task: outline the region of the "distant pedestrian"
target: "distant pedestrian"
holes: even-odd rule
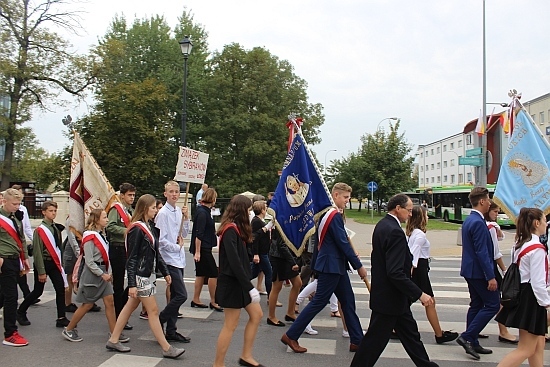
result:
[[[201,189],[197,192],[196,197],[196,205],[198,206],[202,205],[201,204],[202,197],[204,193],[208,188],[208,184],[204,183],[201,185]]]

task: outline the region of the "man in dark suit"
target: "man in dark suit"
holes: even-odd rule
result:
[[[344,209],[350,198],[352,188],[344,183],[336,183],[332,190],[332,197],[337,208],[332,208],[321,217],[318,229],[319,237],[319,242],[314,251],[311,267],[318,274],[318,283],[316,292],[312,300],[298,316],[287,332],[282,336],[281,341],[297,353],[303,353],[308,350],[298,344],[298,340],[308,324],[327,304],[332,294],[336,295],[341,304],[342,310],[350,336],[350,351],[355,352],[362,337],[362,329],[356,311],[354,294],[347,271],[349,262],[362,279],[366,277],[367,273],[349,241],[340,211]]]
[[[392,330],[395,331],[407,353],[416,366],[429,367],[438,367],[436,363],[430,361],[419,334],[417,325],[410,309],[411,302],[420,299],[424,307],[433,304],[433,299],[411,281],[412,258],[401,223],[406,222],[411,215],[413,204],[410,198],[403,194],[397,194],[390,199],[387,206],[388,214],[378,222],[373,232],[371,260],[372,268],[370,300],[371,315],[369,327],[351,363],[351,367],[366,367],[374,366],[389,341]]]
[[[493,243],[484,216],[490,207],[489,192],[485,187],[474,187],[469,195],[469,199],[473,209],[464,222],[462,228],[462,258],[460,275],[464,277],[468,285],[471,301],[467,316],[466,329],[457,340],[467,353],[477,360],[481,359],[479,354],[491,354],[491,350],[483,348],[478,341],[479,334],[500,309],[500,297],[494,272],[494,252]]]

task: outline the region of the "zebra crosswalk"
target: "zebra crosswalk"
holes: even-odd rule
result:
[[[71,356],[73,352],[78,364],[87,367],[116,367],[121,366],[144,367],[159,367],[172,366],[176,363],[197,366],[211,366],[214,359],[216,341],[223,322],[223,314],[209,309],[189,308],[189,300],[180,308],[183,318],[178,321],[178,331],[192,339],[191,343],[183,345],[187,350],[179,363],[161,358],[161,351],[146,321],[139,320],[136,311],[130,321],[135,329],[124,333],[132,338],[128,344],[133,350],[127,354],[108,353],[104,347],[108,330],[104,312],[87,315],[79,324],[79,333],[85,340],[81,343],[67,343],[60,335],[61,330],[53,328],[52,321],[55,316],[55,294],[48,284],[40,303],[28,311],[32,326],[20,327],[22,334],[30,340],[30,346],[23,348],[1,348],[0,365],[30,365],[38,363],[31,350],[49,357],[39,360],[42,366],[57,366],[56,355]],[[309,350],[305,355],[297,355],[278,341],[288,327],[275,327],[266,324],[267,311],[266,296],[260,301],[264,313],[255,342],[254,355],[263,365],[270,366],[298,365],[302,367],[319,367],[348,366],[353,356],[348,350],[349,339],[342,337],[342,319],[331,317],[328,305],[312,322],[312,327],[320,333],[316,335],[303,334],[298,342]],[[442,329],[462,332],[465,328],[466,313],[468,309],[469,297],[466,282],[459,276],[460,258],[433,258],[430,274],[436,300],[436,306]],[[441,345],[435,342],[434,333],[426,317],[424,307],[417,301],[411,307],[429,357],[441,366],[493,366],[516,347],[498,341],[498,325],[493,321],[482,331],[490,337],[481,341],[483,346],[492,350],[492,354],[482,356],[480,361],[473,361],[457,343],[451,342]],[[355,275],[351,275],[352,287],[355,293],[357,312],[363,329],[367,329],[370,317],[369,296],[364,283]],[[398,340],[391,340],[376,366],[414,366]],[[236,365],[242,343],[242,337],[247,316],[243,310],[240,324],[234,336],[227,360],[227,366]],[[284,287],[278,299],[285,305],[276,310],[279,319],[284,319],[289,288]],[[156,299],[161,310],[164,305],[164,281],[158,278]],[[194,277],[185,277],[187,289],[192,293]],[[203,287],[200,299],[207,303],[210,298],[207,289]],[[544,365],[550,366],[550,354],[546,353],[544,357]],[[370,258],[364,258],[363,263],[370,269]],[[510,330],[516,337],[518,330]],[[67,362],[72,357],[64,357]]]

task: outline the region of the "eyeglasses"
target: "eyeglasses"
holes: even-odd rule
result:
[[[400,206],[401,209],[405,209],[406,210],[410,213],[412,213],[412,210],[414,209],[410,208],[410,209],[403,207]]]

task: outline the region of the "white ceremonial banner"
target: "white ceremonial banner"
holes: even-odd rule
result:
[[[209,154],[208,154],[185,147],[180,147],[176,168],[176,172],[174,180],[182,182],[195,183],[204,183],[206,175]]]

